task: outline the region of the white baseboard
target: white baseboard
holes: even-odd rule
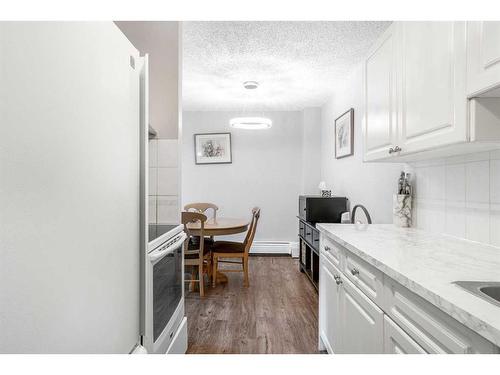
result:
[[[294,257],[298,257],[298,252],[294,249],[298,249],[298,242],[276,241],[254,241],[250,250],[250,254],[288,254]]]

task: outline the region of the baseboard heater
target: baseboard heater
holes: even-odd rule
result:
[[[298,242],[278,241],[254,241],[250,250],[250,254],[288,254],[294,257],[298,257]]]

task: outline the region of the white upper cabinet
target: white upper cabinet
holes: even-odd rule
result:
[[[475,21],[475,22],[467,22],[467,96],[472,97],[485,93],[484,92],[500,86],[500,22],[496,21],[484,22]]]
[[[365,107],[363,136],[364,138],[364,161],[386,161],[403,162],[490,150],[500,148],[498,125],[500,118],[496,114],[487,121],[483,115],[476,115],[475,111],[483,109],[484,105],[467,99],[474,94],[496,86],[500,87],[500,22],[456,22],[395,22],[377,41],[365,59],[364,82]],[[498,102],[492,105],[500,105],[500,88],[482,96],[496,97]]]
[[[394,32],[395,26],[393,23],[373,47],[366,60],[364,68],[365,84],[364,91],[366,107],[365,106],[364,138],[365,160],[373,160],[391,156],[387,153],[396,140],[397,123],[396,94],[396,69],[395,52],[396,40]]]
[[[459,142],[467,141],[465,84],[466,76],[465,28],[465,22],[399,22],[401,69],[401,113],[399,138],[395,146],[401,147],[401,154],[410,153]]]

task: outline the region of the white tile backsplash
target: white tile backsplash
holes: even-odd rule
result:
[[[416,201],[416,206],[417,210],[416,217],[417,226],[425,228],[434,233],[443,233],[445,230],[445,204],[444,200],[418,199]]]
[[[148,179],[148,193],[150,196],[157,195],[157,177],[158,169],[156,168],[149,168]]]
[[[157,166],[158,148],[158,141],[157,139],[153,139],[148,142],[149,152],[149,167],[155,167]]]
[[[445,231],[444,233],[455,236],[455,237],[466,238],[466,213],[465,202],[460,202],[446,201],[445,214]]]
[[[500,148],[499,150],[491,151],[490,156],[490,160],[500,160]]]
[[[481,242],[490,243],[490,225],[489,208],[486,204],[483,208],[466,208],[466,238],[470,240]]]
[[[157,213],[156,209],[157,207],[157,197],[155,196],[149,196],[148,199],[148,222],[151,223],[156,223],[156,219]]]
[[[489,203],[490,198],[489,193],[490,186],[489,181],[490,177],[489,164],[489,160],[487,161],[482,161],[466,163],[465,165],[466,171],[466,202],[483,203]]]
[[[500,160],[496,160],[492,159],[490,162],[490,202],[496,204],[500,204]]]
[[[178,167],[178,139],[158,139],[158,167],[165,167],[174,168]]]
[[[158,195],[178,195],[178,168],[158,168]]]
[[[500,204],[495,204],[491,206],[490,211],[490,242],[492,245],[499,246],[500,248]]]
[[[445,188],[445,197],[447,201],[460,202],[465,202],[466,198],[465,179],[465,164],[459,164],[457,165],[447,165],[445,175],[446,173]]]
[[[420,162],[413,164],[414,169],[415,223],[418,228],[434,232],[444,233],[458,237],[500,246],[500,151],[495,151],[459,156],[431,161]]]
[[[149,210],[149,223],[179,223],[179,211],[178,202],[179,190],[178,149],[178,139],[157,139],[149,141],[149,174],[148,178]]]
[[[164,224],[179,223],[179,218],[178,197],[174,196],[157,196],[157,206],[158,214],[157,212],[158,223]]]
[[[427,197],[433,200],[445,200],[445,189],[446,179],[445,168],[447,168],[443,165],[441,166],[429,167],[427,176],[428,180],[425,185]]]

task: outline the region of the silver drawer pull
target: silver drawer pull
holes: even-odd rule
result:
[[[356,269],[356,268],[352,268],[354,269],[351,269],[351,274],[354,276],[359,275],[359,270]]]
[[[331,248],[327,246],[326,247],[325,245],[324,250],[327,252],[331,251]]]
[[[338,275],[334,275],[334,279],[335,279],[337,285],[341,285],[343,282],[340,276]]]

